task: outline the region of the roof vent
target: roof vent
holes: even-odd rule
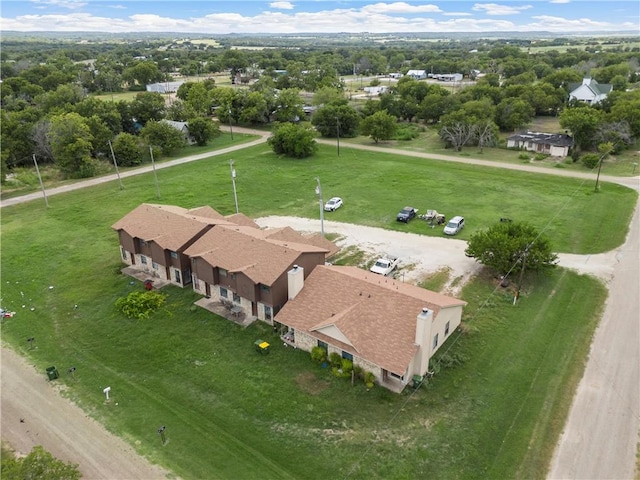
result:
[[[296,264],[294,264],[293,267],[294,270],[298,269],[298,265]]]
[[[423,307],[422,309],[422,313],[425,314],[427,314],[429,310],[428,309],[427,307]]]

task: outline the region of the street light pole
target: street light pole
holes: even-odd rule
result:
[[[236,177],[236,172],[234,168],[233,167],[233,160],[230,160],[230,168],[233,187],[234,198],[235,204],[236,213],[239,213],[237,196],[235,179]]]
[[[232,121],[231,112],[231,108],[228,109],[229,125],[230,129],[231,139],[233,142],[234,136],[233,138]]]
[[[319,198],[320,221],[321,223],[321,234],[323,238],[325,236],[324,229],[324,212],[322,195],[322,191],[319,177],[316,177],[317,185],[315,191]]]

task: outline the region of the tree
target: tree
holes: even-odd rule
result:
[[[477,144],[480,149],[480,153],[483,153],[484,146],[491,146],[495,145],[498,133],[498,128],[496,124],[490,120],[486,119],[482,120],[475,124],[474,128],[474,132],[476,139]]]
[[[142,152],[139,139],[138,137],[125,132],[117,135],[112,143],[112,146],[116,160],[119,166],[126,167],[138,165],[142,163]]]
[[[393,137],[397,129],[397,118],[391,115],[384,110],[381,110],[363,119],[360,123],[360,130],[361,134],[369,136],[377,143],[381,140],[388,140]]]
[[[146,141],[148,145],[158,147],[161,151],[163,155],[170,155],[186,145],[186,139],[183,133],[167,123],[163,122],[150,121],[141,129],[141,135]]]
[[[339,105],[331,104],[317,110],[311,118],[311,122],[323,137],[337,138],[339,132],[340,137],[347,137],[351,138],[356,136],[358,132],[359,120],[358,112],[352,107],[348,105]]]
[[[571,130],[576,145],[581,149],[588,149],[592,147],[594,142],[594,136],[602,119],[603,115],[602,111],[598,110],[589,106],[578,106],[580,107],[566,108],[561,114],[559,120],[561,127],[567,129]]]
[[[477,232],[470,237],[465,254],[476,259],[479,263],[494,269],[500,274],[505,275],[511,273],[516,269],[538,272],[546,270],[555,266],[558,258],[552,251],[550,241],[529,224],[521,222],[500,222],[484,230]]]
[[[337,88],[325,86],[320,88],[314,93],[312,101],[313,105],[319,106],[333,104],[347,104],[348,101],[343,90]]]
[[[473,124],[469,122],[461,120],[456,120],[443,125],[442,126],[439,131],[439,136],[447,145],[451,145],[457,152],[461,151],[462,147],[468,143],[474,136],[475,132],[475,128]]]
[[[296,158],[305,158],[314,154],[317,150],[318,146],[314,138],[315,132],[307,126],[293,124],[286,121],[286,123],[276,124],[272,136],[268,138],[268,143],[276,154],[282,154]]]
[[[156,92],[140,92],[130,104],[129,108],[132,115],[142,127],[148,122],[152,120],[158,121],[164,118],[165,108],[165,101],[161,94]]]
[[[202,83],[197,83],[188,90],[186,102],[197,115],[204,116],[210,114],[211,102],[209,93]]]
[[[527,102],[523,100],[515,98],[504,98],[496,108],[496,122],[500,129],[504,131],[514,131],[524,126],[529,123],[535,114],[535,109]]]
[[[93,137],[85,119],[75,112],[52,117],[47,136],[56,163],[64,174],[71,177],[80,178],[91,177],[94,173],[94,166],[91,158],[91,154]]]
[[[218,122],[214,122],[207,117],[196,117],[188,121],[188,128],[189,134],[195,141],[197,145],[204,146],[211,140],[220,135],[220,128]]]
[[[2,476],[3,480],[24,480],[28,479],[49,480],[79,480],[81,475],[78,469],[78,465],[71,464],[55,458],[41,446],[35,446],[27,456],[23,458],[17,458],[3,455],[1,466]]]
[[[281,122],[287,122],[298,121],[305,116],[303,108],[303,102],[297,89],[284,89],[279,92],[275,100],[275,120]]]

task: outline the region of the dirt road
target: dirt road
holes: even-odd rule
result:
[[[560,265],[597,276],[607,283],[610,293],[605,310],[593,342],[585,373],[576,393],[568,421],[557,448],[549,474],[549,479],[631,479],[635,468],[640,416],[640,273],[639,204],[636,208],[630,234],[622,247],[612,252],[593,256],[560,255]],[[46,383],[43,377],[3,347],[2,352],[2,435],[19,450],[27,452],[33,445],[40,444],[60,458],[82,464],[81,468],[86,478],[158,478],[165,474],[142,461],[125,443],[110,435],[77,408],[71,405]],[[445,258],[422,258],[419,251],[422,243],[405,248],[403,243],[414,244],[409,234],[325,222],[326,230],[344,234],[343,244],[355,243],[371,250],[392,253],[399,248],[414,266],[412,270],[407,269],[407,277],[446,267],[451,268],[453,278],[470,275],[477,266],[463,255],[464,243],[450,239],[444,247],[448,253]],[[385,152],[546,174],[568,176],[593,180],[594,174],[541,168],[528,165],[504,165],[477,159],[409,152],[401,150],[381,149]],[[223,154],[266,141],[266,133],[246,129],[234,128],[238,132],[262,135],[257,141],[217,151],[161,164],[156,168],[164,168],[210,156]],[[113,175],[46,191],[50,195],[118,179]],[[639,178],[623,178],[600,176],[600,180],[619,183],[640,191]],[[42,198],[42,192],[2,201],[1,207]],[[272,217],[260,219],[261,225],[277,226],[276,222],[295,222]],[[319,231],[319,223],[299,223],[300,230]],[[150,166],[125,173],[122,177],[150,171]],[[377,147],[344,145],[344,147],[375,151]],[[50,407],[59,414],[53,415],[44,414]],[[421,237],[420,242],[429,242],[434,239]]]
[[[12,350],[3,345],[1,355],[1,423],[2,435],[19,454],[28,454],[34,445],[41,445],[55,457],[72,463],[77,463],[84,479],[130,480],[137,479],[161,479],[167,477],[168,472],[149,463],[120,438],[110,433],[100,424],[86,415],[82,410],[60,395],[53,385],[48,382],[43,372],[38,372],[21,357]]]

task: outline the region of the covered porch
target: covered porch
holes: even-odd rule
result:
[[[156,272],[151,271],[147,271],[141,270],[133,266],[128,266],[120,270],[123,274],[136,279],[144,283],[150,281],[154,289],[159,289],[172,283],[169,280],[160,278]]]

